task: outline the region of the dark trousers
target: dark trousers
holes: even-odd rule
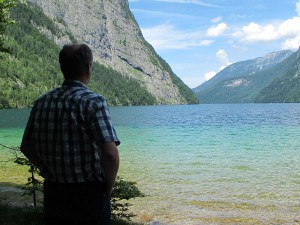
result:
[[[110,200],[104,193],[103,183],[98,182],[71,184],[63,184],[46,181],[44,183],[44,204],[46,225],[109,225],[111,215]]]

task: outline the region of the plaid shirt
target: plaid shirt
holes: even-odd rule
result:
[[[23,137],[35,143],[35,148],[41,161],[40,171],[43,177],[47,180],[62,183],[72,183],[96,181],[103,181],[103,170],[101,164],[101,142],[105,142],[114,141],[118,146],[120,143],[111,120],[106,101],[103,97],[89,90],[85,85],[78,81],[65,81],[62,86],[51,91],[40,97],[33,106]]]

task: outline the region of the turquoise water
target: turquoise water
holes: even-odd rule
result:
[[[134,200],[134,206],[132,210],[138,215],[136,220],[158,220],[165,224],[293,224],[300,219],[300,104],[240,104],[235,105],[204,105],[170,106],[126,107],[112,107],[111,111],[117,131],[122,143],[120,147],[121,162],[120,175],[125,178],[135,181],[147,197]],[[28,116],[29,110],[0,110],[0,143],[12,145],[19,143]]]

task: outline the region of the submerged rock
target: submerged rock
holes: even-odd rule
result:
[[[152,221],[151,220],[150,225],[161,225],[159,221]]]

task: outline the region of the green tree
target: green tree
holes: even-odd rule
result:
[[[14,0],[0,0],[0,52],[6,52],[9,50],[4,47],[4,41],[6,36],[5,33],[7,25],[8,25],[14,22],[10,19],[9,12],[10,8],[14,7],[16,4]]]

